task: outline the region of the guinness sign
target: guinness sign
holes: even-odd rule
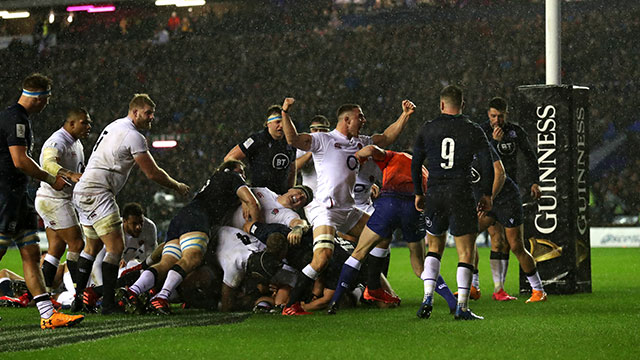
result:
[[[542,194],[540,200],[525,207],[525,244],[536,260],[538,269],[547,293],[564,294],[579,292],[591,292],[591,278],[588,211],[588,144],[587,140],[588,120],[588,88],[566,85],[560,86],[532,85],[518,87],[515,114],[514,118],[527,132],[536,152],[539,170],[538,181]],[[521,270],[520,279],[521,292],[531,291],[526,277]]]

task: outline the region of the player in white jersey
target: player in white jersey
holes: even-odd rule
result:
[[[77,209],[86,238],[86,245],[80,257],[78,264],[79,273],[76,293],[81,294],[86,284],[94,257],[102,247],[102,243],[106,248],[106,254],[102,265],[104,288],[102,314],[110,314],[115,310],[114,295],[119,265],[124,248],[124,239],[121,224],[122,222],[115,197],[124,185],[133,166],[138,164],[143,173],[151,180],[165,187],[173,189],[185,197],[189,192],[189,186],[175,180],[156,164],[148,149],[147,142],[141,131],[150,129],[155,114],[155,104],[147,94],[135,94],[129,105],[128,115],[109,124],[102,132],[94,147],[83,176],[74,189],[73,202]]]
[[[124,205],[122,213],[123,228],[125,239],[124,251],[120,265],[121,270],[130,267],[134,262],[141,263],[145,262],[154,251],[158,245],[158,239],[157,228],[154,222],[145,216],[142,206],[137,203],[129,203]]]
[[[328,133],[298,134],[288,114],[289,109],[295,102],[295,98],[286,98],[282,106],[283,128],[288,143],[301,150],[311,151],[317,174],[318,187],[312,203],[308,205],[310,210],[308,220],[313,224],[314,250],[312,262],[304,268],[302,280],[292,293],[288,305],[282,312],[286,315],[298,315],[307,314],[300,305],[299,301],[313,284],[319,274],[326,266],[333,253],[335,235],[337,230],[348,235],[358,237],[370,217],[355,207],[353,191],[359,163],[355,156],[356,152],[367,145],[373,144],[384,147],[394,143],[416,107],[409,99],[402,102],[403,111],[399,118],[382,133],[371,136],[360,135],[360,131],[367,121],[360,106],[355,104],[343,104],[337,111],[338,122],[335,130]]]
[[[289,242],[293,245],[299,244],[304,233],[310,229],[308,222],[300,217],[296,210],[305,206],[313,200],[313,193],[311,189],[304,185],[297,185],[290,189],[284,195],[279,195],[265,187],[253,187],[251,189],[260,204],[261,213],[265,223],[276,223],[285,225],[292,229],[288,236]],[[231,226],[249,231],[250,225],[256,221],[246,222],[241,205],[236,210],[233,215],[231,222]]]
[[[315,194],[317,187],[317,177],[315,168],[312,157],[312,153],[309,151],[304,151],[297,148],[296,159],[296,169],[298,169],[302,177],[302,184],[308,186]],[[309,128],[311,133],[321,132],[325,133],[330,131],[330,122],[324,115],[317,115],[312,118],[311,123]],[[307,217],[307,209],[305,206],[304,210]]]
[[[282,266],[281,260],[286,252],[287,245],[284,236],[279,233],[268,239],[266,245],[253,236],[237,228],[224,226],[217,229],[217,236],[218,240],[215,255],[223,271],[220,311],[232,311],[237,303],[238,289],[247,274],[268,281]]]
[[[48,251],[42,266],[45,283],[48,288],[52,287],[55,275],[62,256],[67,245],[69,247],[66,258],[71,277],[75,283],[77,275],[77,262],[84,245],[81,231],[76,213],[71,201],[72,195],[72,187],[67,187],[58,191],[45,182],[41,182],[36,194],[35,205],[36,210],[44,222],[48,245]],[[66,177],[74,183],[78,182],[84,169],[84,149],[80,139],[85,139],[90,132],[92,120],[85,109],[72,109],[68,114],[62,127],[51,135],[44,143],[39,160],[41,167],[53,176],[60,175]]]
[[[370,216],[371,216],[374,210],[373,201],[379,194],[380,189],[376,182],[377,181],[382,181],[382,172],[378,166],[374,161],[366,161],[361,164],[356,180],[356,183],[354,187],[354,194],[355,206]]]

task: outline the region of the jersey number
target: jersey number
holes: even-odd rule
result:
[[[442,142],[441,149],[441,156],[444,161],[440,164],[443,169],[450,169],[453,167],[454,163],[455,141],[451,138],[444,138]]]
[[[250,245],[251,243],[251,241],[248,235],[243,234],[239,233],[236,233],[236,237],[240,240],[241,240],[244,245]]]
[[[95,152],[97,148],[101,142],[103,140],[104,136],[108,134],[108,131],[104,130],[100,137],[97,141],[92,151],[93,152]]]

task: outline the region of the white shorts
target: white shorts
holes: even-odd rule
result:
[[[313,226],[314,228],[320,226],[330,226],[335,228],[336,230],[346,234],[352,229],[365,214],[363,211],[355,207],[348,209],[328,209],[321,202],[314,200],[304,209],[308,220]]]
[[[354,206],[359,209],[365,213],[370,216],[372,215],[375,209],[372,203],[370,202],[367,203],[357,204]]]
[[[109,192],[106,192],[93,195],[78,194],[74,193],[73,198],[73,204],[78,212],[81,224],[87,226],[92,226],[100,220],[112,214],[119,214],[119,209],[114,195]]]
[[[73,205],[70,199],[55,198],[44,196],[36,196],[35,203],[35,209],[44,222],[45,228],[50,228],[55,230],[71,228],[80,225]]]

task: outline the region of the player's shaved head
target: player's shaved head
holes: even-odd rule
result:
[[[440,93],[440,97],[441,101],[444,101],[447,106],[454,108],[461,109],[463,102],[463,92],[461,88],[457,86],[453,85],[449,85],[442,89]]]
[[[66,119],[66,122],[75,121],[81,120],[86,118],[88,116],[88,112],[86,109],[82,108],[75,108],[68,111]]]

